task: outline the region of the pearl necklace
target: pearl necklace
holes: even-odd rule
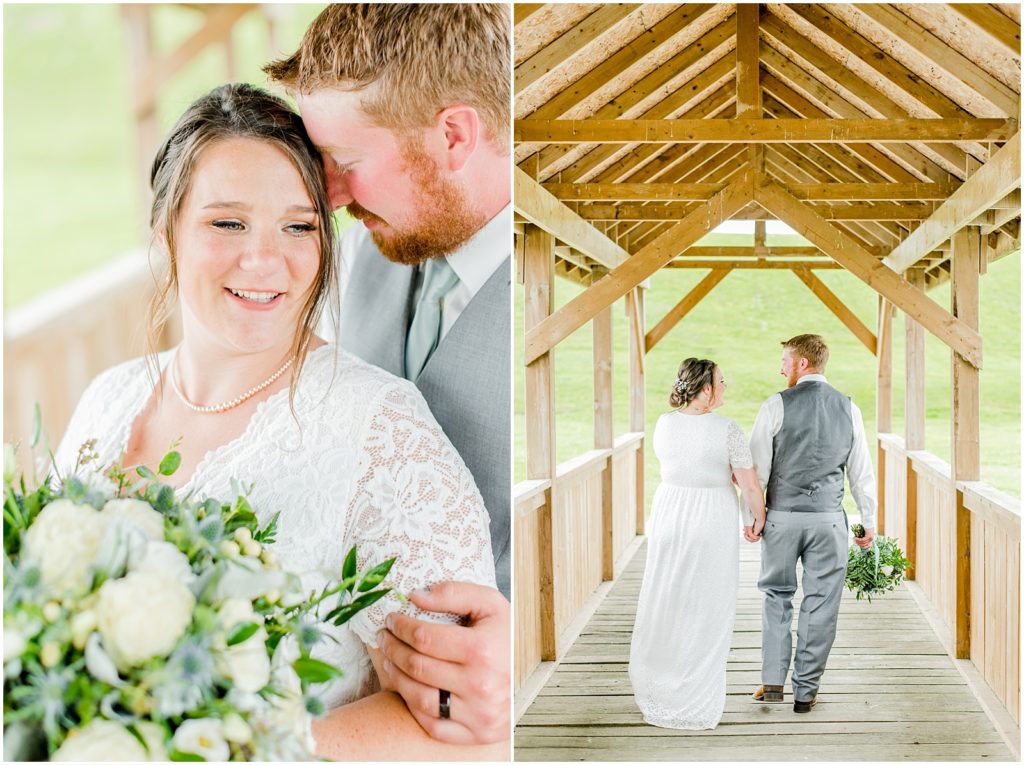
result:
[[[196,405],[187,399],[177,384],[175,370],[177,359],[175,354],[174,364],[170,371],[169,378],[172,388],[183,404],[190,409],[198,413],[220,413],[235,408],[268,387],[280,377],[293,363],[294,357],[290,358],[287,362],[263,382],[251,388],[239,396],[221,404],[205,406]]]

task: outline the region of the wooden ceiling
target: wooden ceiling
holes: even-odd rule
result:
[[[677,238],[668,266],[709,268],[727,259],[736,267],[837,267],[836,250],[864,252],[900,273],[922,270],[929,286],[949,277],[949,235],[966,225],[979,228],[987,261],[1020,249],[1020,5],[970,4],[516,4],[515,9],[515,114],[516,208],[521,220],[559,216],[556,272],[586,284],[658,241],[690,216],[696,227],[719,219],[706,214],[710,203],[742,185],[754,189],[719,218],[783,220],[813,243],[810,247],[768,247],[760,223],[746,248],[693,247],[703,232]]]

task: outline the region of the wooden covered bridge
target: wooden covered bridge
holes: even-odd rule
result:
[[[990,262],[1020,255],[1020,6],[975,4],[681,4],[517,4],[515,8],[515,170],[516,251],[524,297],[526,479],[515,486],[516,757],[523,760],[1019,759],[1019,649],[1020,501],[981,482],[979,386],[986,355],[979,329],[980,283]],[[759,680],[759,595],[751,583],[741,590],[723,723],[714,731],[690,734],[645,726],[633,703],[626,670],[629,638],[644,559],[645,358],[673,327],[733,269],[791,270],[875,356],[879,527],[899,540],[914,563],[913,581],[883,602],[846,602],[829,670],[830,694],[812,715],[796,719],[783,708],[753,707],[745,697]],[[554,442],[557,344],[589,323],[593,332],[594,449],[556,465]],[[952,383],[950,464],[925,451],[924,333],[948,345]],[[612,307],[622,298],[629,326],[629,432],[615,433],[612,416]],[[663,268],[699,268],[708,274],[664,316],[645,316],[644,290]],[[868,326],[815,273],[843,268],[877,293],[876,326]],[[748,246],[700,247],[704,236],[729,219],[755,220]],[[767,220],[781,220],[807,241],[805,246],[770,246],[765,234]],[[905,316],[905,369],[892,369],[892,327],[897,310]],[[903,376],[905,433],[892,433],[893,374]],[[580,293],[555,311],[555,276],[583,285]],[[741,581],[756,581],[757,548],[746,547]],[[952,301],[947,309],[927,293],[948,281]]]

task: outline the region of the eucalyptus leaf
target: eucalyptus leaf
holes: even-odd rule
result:
[[[137,473],[137,474],[144,478],[152,480],[157,477],[152,470],[144,465],[139,465],[135,468]]]
[[[328,682],[342,676],[341,670],[329,664],[310,657],[300,657],[293,662],[292,666],[299,678],[308,683],[312,684]]]
[[[259,630],[260,625],[254,622],[247,622],[235,626],[232,630],[227,639],[227,646],[233,646],[245,642]]]
[[[357,574],[357,563],[356,548],[354,545],[348,553],[345,559],[342,569],[342,578],[345,580],[354,580]]]
[[[397,559],[392,558],[374,567],[364,574],[358,586],[358,592],[366,592],[372,589],[381,583],[385,578],[391,569]]]
[[[182,752],[176,749],[172,749],[168,756],[170,761],[181,762],[197,762],[206,761],[205,758],[198,754]]]
[[[158,469],[160,474],[166,476],[170,476],[174,474],[181,464],[181,456],[179,452],[175,451],[170,451],[164,456],[159,465]]]

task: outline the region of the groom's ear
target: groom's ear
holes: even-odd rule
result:
[[[437,116],[437,127],[443,131],[445,143],[445,155],[448,169],[454,173],[461,170],[475,151],[480,137],[480,118],[475,108],[459,104],[445,108]]]

